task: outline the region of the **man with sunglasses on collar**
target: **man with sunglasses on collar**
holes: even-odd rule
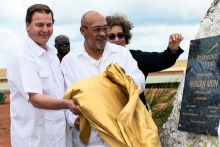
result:
[[[57,50],[57,55],[61,63],[63,57],[67,54],[69,53],[70,49],[70,45],[69,38],[67,36],[63,35],[60,35],[55,38],[55,43],[54,45]]]

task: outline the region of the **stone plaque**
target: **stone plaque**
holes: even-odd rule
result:
[[[219,122],[220,94],[220,36],[215,36],[193,40],[190,41],[190,46],[185,79],[183,94],[181,107],[180,114],[178,130],[201,134],[206,134],[208,133],[214,136],[217,136],[217,130]]]

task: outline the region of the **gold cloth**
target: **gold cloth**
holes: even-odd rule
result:
[[[139,92],[140,90],[131,77],[125,74],[117,64],[111,64],[107,67],[106,71],[99,75],[75,83],[67,89],[64,95],[64,99],[68,99],[72,98],[78,103],[78,107],[83,115],[80,115],[80,139],[84,144],[88,144],[91,131],[90,122],[107,144],[111,147],[161,147],[160,141],[157,128],[151,116],[139,98]]]

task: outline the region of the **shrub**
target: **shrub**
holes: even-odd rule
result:
[[[177,79],[173,80],[172,81],[172,82],[161,84],[160,88],[156,88],[156,89],[152,87],[148,89],[145,90],[145,95],[146,101],[150,106],[152,113],[152,117],[154,121],[158,128],[159,133],[160,132],[163,126],[163,125],[167,120],[170,115],[171,111],[172,113],[174,97],[177,91],[179,84],[178,82],[175,82],[179,80]]]
[[[5,102],[5,98],[6,98],[5,94],[0,92],[0,104],[3,104]]]

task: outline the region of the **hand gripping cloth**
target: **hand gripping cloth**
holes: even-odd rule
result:
[[[140,90],[131,77],[125,74],[117,64],[111,64],[107,67],[106,71],[97,76],[80,81],[75,83],[67,89],[64,95],[64,99],[74,99],[78,103],[78,107],[81,112],[80,119],[80,139],[84,144],[88,144],[91,130],[90,123],[94,127],[107,144],[111,147],[161,147],[160,141],[157,128],[151,116],[139,98],[139,92]]]

